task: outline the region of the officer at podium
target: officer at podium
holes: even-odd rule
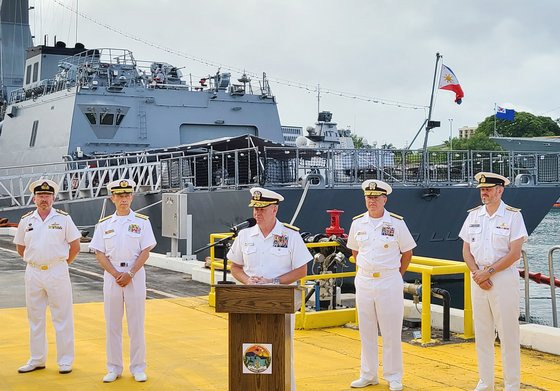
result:
[[[256,220],[257,225],[240,231],[226,257],[232,261],[231,268],[232,275],[243,284],[292,284],[307,275],[307,263],[313,259],[299,233],[299,229],[288,224],[281,223],[276,217],[278,211],[279,203],[284,200],[283,196],[273,191],[258,187],[250,189],[251,197],[249,207],[253,207],[253,216]],[[292,364],[292,390],[295,390],[295,379]],[[294,329],[294,318],[292,314],[292,329]],[[293,339],[292,341],[292,363],[293,361]]]

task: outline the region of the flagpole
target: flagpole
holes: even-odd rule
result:
[[[493,136],[496,137],[496,121],[497,109],[497,105],[495,102],[494,112],[495,110],[494,117],[494,129]]]
[[[426,124],[426,130],[424,142],[423,147],[423,152],[427,151],[427,145],[429,132],[431,128],[430,126],[431,122],[431,118],[433,107],[433,103],[435,88],[436,81],[439,61],[442,56],[437,51],[436,56],[436,61],[434,73],[433,83],[430,101],[428,117]]]

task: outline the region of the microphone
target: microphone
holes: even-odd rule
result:
[[[254,218],[248,218],[248,219],[231,227],[230,230],[230,232],[237,233],[241,230],[245,228],[254,227],[252,226],[256,225],[256,219]]]

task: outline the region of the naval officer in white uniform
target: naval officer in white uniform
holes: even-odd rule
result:
[[[506,177],[489,172],[481,172],[475,175],[483,204],[470,210],[459,235],[463,241],[463,257],[472,274],[472,299],[477,356],[478,360],[479,381],[475,391],[494,390],[494,352],[495,330],[497,330],[500,339],[504,377],[504,390],[509,391],[520,390],[520,362],[519,317],[519,276],[516,266],[521,257],[522,247],[528,236],[522,215],[520,210],[507,205],[501,199],[504,189],[510,182]]]
[[[276,217],[279,203],[284,200],[283,196],[271,190],[257,187],[250,189],[251,197],[249,207],[253,207],[253,216],[257,222],[255,226],[240,231],[226,257],[232,261],[231,268],[232,274],[236,279],[244,284],[292,284],[307,275],[307,264],[313,258],[302,239],[297,228],[290,225],[281,223]],[[293,338],[292,340],[291,390],[295,391],[295,380],[293,360]],[[291,316],[292,330],[294,329],[294,315]]]
[[[347,247],[352,250],[358,268],[355,279],[356,297],[361,345],[361,363],[360,378],[351,383],[351,387],[358,388],[378,384],[378,325],[381,332],[383,344],[383,376],[389,383],[389,390],[402,390],[403,365],[401,339],[404,310],[403,282],[402,277],[411,261],[412,249],[417,246],[402,217],[384,210],[388,195],[392,192],[391,186],[380,180],[367,180],[362,183],[365,198],[365,202],[368,212],[355,217],[348,235]]]
[[[130,371],[139,383],[147,380],[146,370],[144,325],[146,292],[146,279],[144,265],[148,258],[150,250],[157,244],[148,217],[131,210],[135,182],[126,178],[108,183],[107,188],[112,195],[111,199],[117,209],[115,213],[100,220],[96,228],[90,247],[95,251],[97,260],[104,269],[104,308],[106,324],[107,374],[103,377],[103,382],[112,382],[121,376],[123,369],[122,344],[122,320],[125,307],[127,316],[128,332],[130,339]]]
[[[33,201],[37,208],[23,216],[18,226],[14,241],[18,252],[27,264],[25,275],[26,304],[30,329],[30,350],[31,356],[26,365],[19,368],[20,374],[44,368],[47,357],[46,318],[46,307],[49,305],[56,334],[57,354],[57,362],[59,366],[59,373],[66,374],[71,372],[74,359],[74,333],[72,299],[72,290],[68,267],[80,250],[79,240],[81,235],[67,212],[51,208],[60,187],[54,182],[45,178],[32,182],[28,189],[34,194]]]

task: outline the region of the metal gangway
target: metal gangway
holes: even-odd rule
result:
[[[59,185],[58,201],[78,201],[102,197],[107,195],[106,185],[110,182],[121,178],[129,178],[136,182],[136,192],[145,194],[161,192],[161,156],[157,154],[145,155],[137,154],[135,155],[121,155],[109,156],[92,159],[41,164],[4,167],[0,168],[0,211],[26,208],[32,205],[33,194],[29,191],[29,186],[33,181],[43,178],[52,180]],[[169,152],[163,156],[168,159]]]

